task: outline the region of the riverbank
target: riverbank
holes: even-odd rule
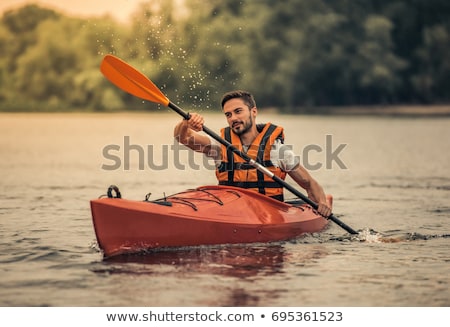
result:
[[[433,117],[438,116],[450,116],[450,105],[400,105],[396,106],[361,106],[339,107],[321,107],[308,109],[303,113],[308,114],[320,114],[343,115],[361,115],[372,116],[370,115],[379,116],[417,116],[424,117],[429,116]]]
[[[399,105],[381,106],[377,105],[373,106],[356,106],[330,107],[326,106],[320,107],[304,107],[296,108],[295,111],[285,111],[275,107],[269,107],[259,108],[260,111],[265,113],[282,114],[317,115],[342,115],[377,116],[412,116],[423,117],[450,116],[450,104],[442,105]],[[99,111],[91,109],[70,108],[60,109],[53,107],[31,107],[25,110],[10,110],[0,107],[0,113],[90,113],[111,113],[115,114],[120,113],[148,113],[150,111],[157,113],[164,113],[172,110],[166,108],[160,108],[156,110],[144,110],[128,109],[108,111]],[[196,111],[205,113],[206,111],[197,108],[189,111]],[[219,109],[211,109],[206,112],[220,112]]]

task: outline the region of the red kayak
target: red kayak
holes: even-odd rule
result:
[[[122,199],[117,188],[109,187],[108,197],[91,200],[91,207],[93,222],[98,243],[106,257],[127,253],[134,253],[152,249],[191,246],[267,242],[289,240],[307,233],[321,232],[329,222],[307,204],[297,205],[278,201],[253,191],[240,188],[216,185],[218,186],[204,186],[182,192],[154,201],[147,200],[139,201]],[[113,188],[116,192],[116,198],[112,194]]]

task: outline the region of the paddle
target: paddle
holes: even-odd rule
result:
[[[140,72],[122,60],[112,55],[106,55],[102,61],[100,68],[101,71],[108,80],[124,91],[140,98],[171,108],[185,119],[189,119],[190,115],[174,104],[167,98],[153,82]],[[272,179],[308,204],[317,209],[318,205],[282,179],[275,175],[269,170],[244,153],[240,151],[230,143],[205,126],[203,126],[203,131],[236,154],[242,158],[248,163]],[[332,213],[327,218],[335,223],[351,234],[359,234],[357,232],[334,216]]]

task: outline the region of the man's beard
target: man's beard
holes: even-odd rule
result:
[[[241,126],[241,124],[238,125],[238,128],[236,128],[232,127],[233,132],[239,136],[244,134],[250,130],[252,128],[253,124],[253,120],[251,116],[249,116],[249,119],[243,122]]]

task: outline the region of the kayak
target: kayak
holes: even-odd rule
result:
[[[90,201],[93,223],[98,244],[106,257],[129,253],[134,253],[165,248],[208,245],[258,243],[290,240],[305,234],[321,232],[329,222],[308,204],[295,202],[281,202],[251,190],[228,186],[212,185],[214,186],[203,186],[181,192],[159,199],[151,201],[147,198],[141,201],[122,199],[118,187],[112,186],[108,189],[108,196]],[[112,195],[114,189],[116,196]]]

